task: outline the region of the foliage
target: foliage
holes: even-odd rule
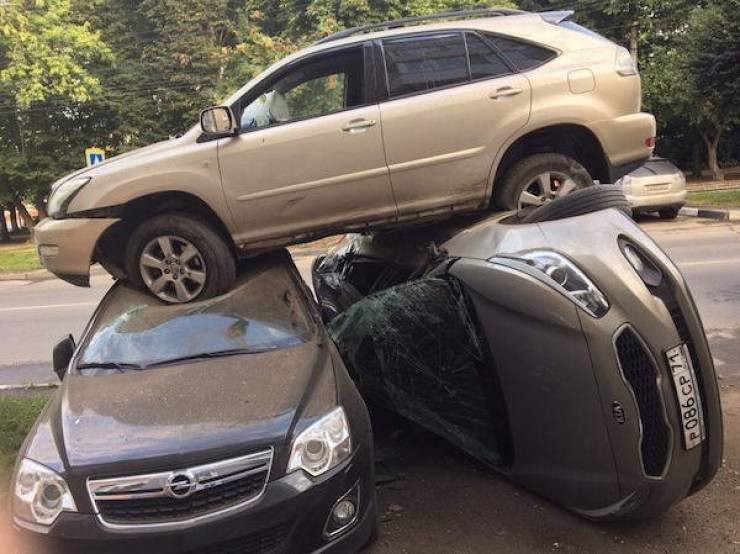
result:
[[[23,272],[41,268],[40,262],[35,248],[31,243],[19,246],[8,246],[0,248],[0,273],[6,272],[9,273]]]
[[[25,438],[48,399],[47,395],[36,394],[17,396],[3,393],[0,397],[0,493],[4,490],[7,485],[9,477],[13,467],[17,453]]]
[[[736,208],[740,207],[740,189],[732,189],[730,190],[705,191],[689,192],[688,196],[688,200],[691,205],[697,206],[732,207]]]

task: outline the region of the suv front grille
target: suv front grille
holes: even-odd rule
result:
[[[625,327],[616,338],[615,345],[620,367],[625,378],[633,392],[638,407],[642,430],[641,453],[644,470],[647,476],[657,477],[661,476],[667,463],[670,440],[670,429],[665,419],[664,408],[658,384],[658,370],[650,355],[646,350],[642,342],[631,328]]]
[[[87,481],[93,504],[102,523],[113,527],[145,525],[149,524],[166,525],[170,523],[176,525],[239,507],[259,499],[266,485],[272,460],[272,449],[241,457],[179,470],[144,475]]]

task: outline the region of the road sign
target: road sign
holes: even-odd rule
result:
[[[94,147],[85,149],[85,154],[87,166],[93,166],[105,160],[105,150],[100,148]]]

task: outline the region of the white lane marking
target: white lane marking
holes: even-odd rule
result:
[[[24,306],[10,307],[4,308],[0,308],[0,312],[26,311],[28,310],[45,309],[66,308],[70,307],[93,306],[97,305],[99,302],[81,302],[79,303],[74,303],[58,304],[46,305]]]
[[[688,262],[676,262],[679,267],[692,266],[710,265],[729,264],[740,264],[740,258],[731,258],[733,259],[715,260],[694,261]]]

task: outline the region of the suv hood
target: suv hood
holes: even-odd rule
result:
[[[181,144],[184,137],[185,136],[162,141],[126,152],[112,157],[91,167],[85,167],[64,176],[55,182],[52,186],[52,190],[62,183],[73,178],[80,176],[86,176],[95,177],[97,174],[106,172],[112,168],[109,166],[122,166],[124,161],[127,165],[132,162],[138,162],[140,159],[148,157],[154,154],[160,154]]]
[[[59,422],[69,467],[107,465],[125,462],[127,472],[146,460],[155,460],[167,466],[207,459],[216,452],[220,455],[242,454],[253,448],[271,444],[277,446],[285,441],[294,422],[313,393],[312,384],[321,381],[336,390],[331,361],[319,344],[312,342],[296,347],[256,354],[237,355],[119,374],[90,376],[71,374],[65,379],[61,394]],[[331,379],[317,379],[322,372],[331,372]]]

